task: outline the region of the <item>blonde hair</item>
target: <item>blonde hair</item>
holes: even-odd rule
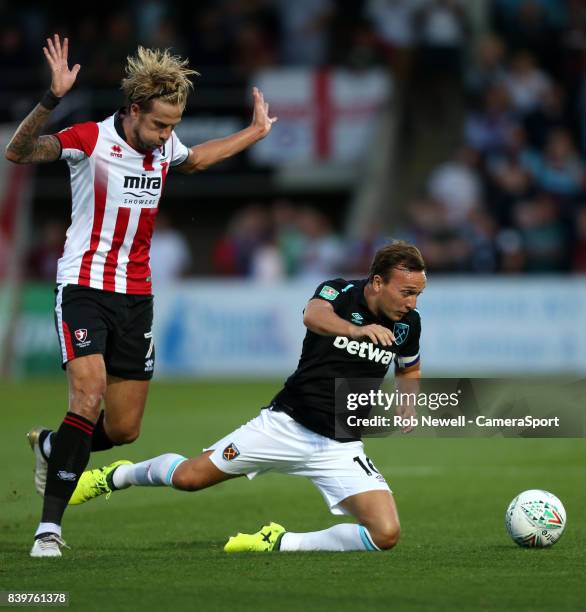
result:
[[[137,103],[143,110],[147,110],[151,101],[156,98],[174,104],[185,106],[189,92],[194,88],[189,76],[200,74],[188,67],[188,60],[171,54],[169,50],[150,49],[139,46],[136,55],[127,57],[126,76],[121,83],[121,88],[125,94],[129,103]]]

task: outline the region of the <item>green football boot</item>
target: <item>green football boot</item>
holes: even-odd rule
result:
[[[236,536],[230,537],[224,548],[225,552],[233,553],[236,552],[267,552],[279,550],[281,538],[286,532],[285,528],[277,523],[271,522],[270,524],[261,528],[257,533],[249,534],[238,533]]]
[[[69,502],[69,505],[78,505],[86,502],[94,498],[105,494],[108,500],[113,490],[110,479],[111,475],[118,466],[132,464],[132,462],[125,460],[120,460],[101,468],[85,471],[80,477],[76,488]]]

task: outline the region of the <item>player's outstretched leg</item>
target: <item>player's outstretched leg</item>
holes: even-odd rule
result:
[[[194,458],[188,459],[181,455],[174,453],[167,453],[136,464],[122,460],[99,469],[85,471],[82,475],[70,501],[72,505],[80,504],[102,495],[109,497],[112,492],[132,486],[167,486],[186,491],[195,491],[205,488],[236,476],[220,471],[208,458],[212,452],[208,451]]]
[[[387,491],[376,490],[358,494],[347,498],[339,504],[357,519],[360,524],[342,523],[321,531],[298,533],[288,532],[279,524],[271,523],[254,534],[238,534],[230,538],[225,546],[225,552],[284,551],[373,551],[389,549],[395,546],[399,539],[400,529],[398,515],[392,494]]]

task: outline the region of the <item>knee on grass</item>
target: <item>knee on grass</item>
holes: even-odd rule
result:
[[[389,523],[368,527],[369,533],[375,545],[382,550],[390,550],[396,546],[400,538],[400,527],[397,523],[389,522]]]

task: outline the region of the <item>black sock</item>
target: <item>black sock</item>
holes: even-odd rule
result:
[[[83,472],[89,460],[92,436],[94,424],[83,417],[68,411],[63,422],[52,438],[52,449],[48,464],[48,469],[42,516],[41,521],[60,525],[67,504],[76,487],[79,477]]]
[[[111,449],[114,445],[106,433],[104,427],[104,410],[102,410],[95,425],[92,439],[91,450],[92,452]]]

